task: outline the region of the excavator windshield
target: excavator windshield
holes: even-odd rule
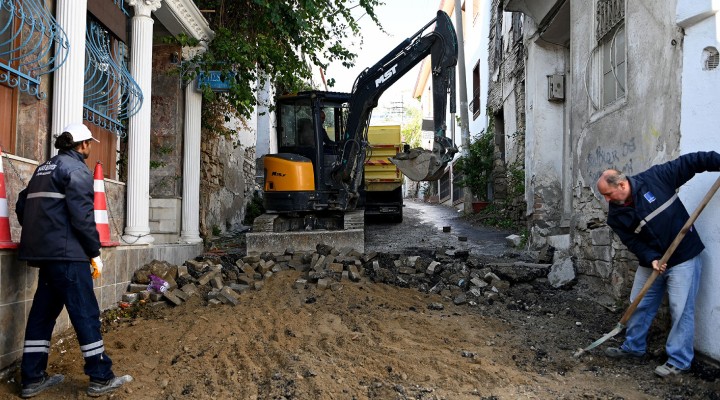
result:
[[[309,100],[305,101],[300,101],[290,104],[280,104],[278,115],[279,148],[290,148],[298,146],[315,147],[315,140],[313,130],[313,122],[311,105]]]

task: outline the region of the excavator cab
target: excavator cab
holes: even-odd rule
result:
[[[297,212],[342,209],[346,197],[330,177],[331,168],[337,163],[342,142],[346,138],[343,129],[347,113],[347,102],[349,95],[344,93],[310,91],[277,97],[276,105],[278,154],[266,155],[264,159],[265,177],[264,192],[265,208],[272,212]]]

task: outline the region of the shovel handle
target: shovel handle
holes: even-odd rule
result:
[[[665,265],[698,217],[712,198],[720,186],[720,176],[708,191],[700,203],[681,229],[658,263],[660,265]],[[654,270],[634,300],[623,315],[619,323],[625,325],[632,315],[640,302],[655,280],[659,275],[658,270]]]

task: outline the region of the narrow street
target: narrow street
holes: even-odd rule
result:
[[[365,238],[366,242],[366,252],[374,251],[379,252],[407,252],[411,255],[413,249],[422,248],[428,249],[446,246],[471,251],[474,255],[491,256],[500,256],[508,249],[504,238],[513,233],[489,227],[474,226],[462,218],[462,214],[449,207],[431,204],[406,198],[404,204],[404,221],[400,224],[388,223],[379,218],[367,221]],[[450,227],[450,232],[443,232],[443,227]],[[468,241],[460,241],[463,236]]]
[[[503,238],[511,232],[470,225],[451,209],[407,200],[403,224],[368,223],[362,276],[355,280],[324,274],[331,282],[327,288],[312,280],[313,269],[289,267],[278,257],[276,273],[262,277],[262,284],[238,294],[236,305],[208,301],[209,287],[199,286],[201,294],[175,307],[163,301],[104,313],[104,342],[118,374],[131,373],[136,380],[111,397],[118,399],[481,399],[720,399],[719,370],[698,362],[689,374],[665,381],[653,375],[653,368],[664,361],[659,329],[651,330],[650,354],[638,360],[609,360],[601,353],[605,345],[576,359],[572,354],[614,327],[621,315],[586,299],[576,287],[553,289],[543,275],[530,272],[547,270],[518,251],[508,248]],[[65,382],[36,398],[41,399],[84,399],[87,384],[76,339],[70,332],[53,338],[49,372],[66,374]],[[224,284],[231,284],[232,267],[242,256],[242,235],[219,239],[203,260],[222,264]],[[0,384],[0,399],[17,398],[17,375]],[[617,345],[620,335],[606,344]]]

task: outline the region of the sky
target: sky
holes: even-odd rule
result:
[[[434,18],[441,2],[440,0],[383,0],[386,4],[378,6],[375,10],[377,16],[387,33],[383,33],[368,16],[363,16],[359,21],[363,38],[362,47],[347,45],[358,55],[354,68],[348,69],[338,62],[330,65],[325,73],[326,79],[334,78],[337,82],[329,91],[350,92],[355,79],[364,69],[373,65],[404,40],[415,33]],[[410,100],[419,71],[419,63],[384,93],[380,101],[383,103]],[[354,42],[358,43],[359,39],[352,38]]]

